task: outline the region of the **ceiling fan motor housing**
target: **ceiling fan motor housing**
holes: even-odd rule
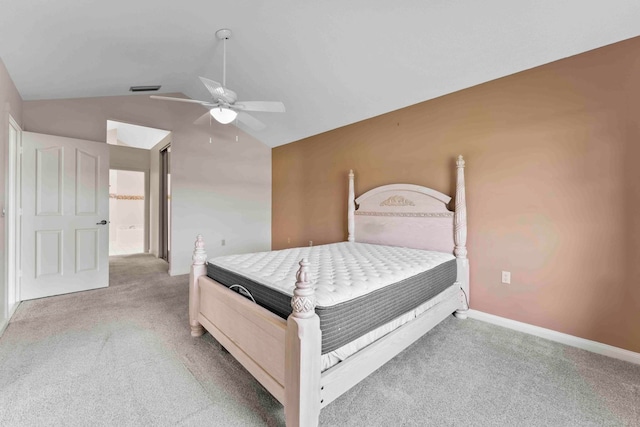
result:
[[[227,29],[221,29],[216,31],[216,37],[221,40],[228,39],[231,37],[231,30]]]

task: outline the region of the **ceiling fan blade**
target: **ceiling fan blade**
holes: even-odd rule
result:
[[[244,101],[233,104],[233,107],[243,111],[270,112],[286,112],[285,107],[282,102],[274,101]]]
[[[197,104],[206,105],[204,106],[212,105],[210,102],[190,99],[184,98],[169,97],[152,95],[151,94],[150,98],[155,99],[173,101],[177,101],[187,103],[193,103]]]
[[[248,114],[243,112],[239,112],[236,121],[243,125],[245,125],[253,130],[259,131],[265,129],[266,125],[257,119],[252,116]]]
[[[203,77],[198,77],[215,99],[224,98],[226,97],[225,88],[221,84],[217,82]]]

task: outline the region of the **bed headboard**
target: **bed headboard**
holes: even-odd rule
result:
[[[381,186],[368,191],[354,200],[354,175],[352,170],[349,175],[349,212],[348,216],[349,232],[348,240],[366,243],[382,244],[448,252],[454,252],[456,245],[459,253],[466,244],[466,210],[464,180],[464,159],[460,155],[456,163],[457,171],[456,194],[456,212],[450,212],[447,206],[452,198],[431,188],[410,184],[394,184]]]
[[[467,229],[465,183],[464,172],[465,162],[462,156],[458,156],[456,163],[456,189],[455,212],[449,211],[447,207],[451,197],[429,188],[410,184],[392,184],[375,188],[363,194],[356,199],[354,192],[354,175],[352,170],[349,175],[348,221],[348,241],[399,246],[453,253],[458,259],[458,280],[468,296],[469,273],[466,244]]]

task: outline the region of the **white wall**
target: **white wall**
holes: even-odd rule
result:
[[[131,147],[116,145],[109,145],[110,157],[110,168],[113,169],[129,170],[148,171],[150,165],[149,150]]]
[[[150,99],[147,94],[109,97],[56,100],[28,101],[23,104],[24,125],[26,130],[43,133],[92,140],[106,140],[106,119],[172,131],[172,225],[171,274],[188,274],[196,234],[204,234],[209,256],[252,251],[269,250],[271,246],[271,149],[232,125],[209,124],[197,125],[192,123],[205,112],[199,105],[165,102]],[[221,246],[221,238],[226,240],[227,246]]]
[[[172,225],[171,274],[187,273],[193,250],[195,236],[200,233],[205,237],[206,249],[209,257],[227,254],[271,250],[271,150],[263,144],[241,139],[237,142],[226,140],[209,145],[207,134],[195,144],[180,139],[178,135],[174,135],[171,154],[172,204]],[[220,245],[223,238],[227,246]]]

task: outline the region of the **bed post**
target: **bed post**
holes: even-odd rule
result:
[[[469,261],[467,257],[467,250],[466,246],[467,234],[466,202],[464,170],[465,166],[465,162],[462,155],[459,155],[456,162],[457,172],[454,223],[454,242],[455,244],[454,253],[457,259],[457,279],[463,291],[460,296],[462,308],[456,310],[455,314],[457,318],[466,319],[469,306]]]
[[[287,427],[306,427],[317,426],[320,412],[320,372],[321,340],[320,321],[315,311],[316,298],[312,284],[309,280],[308,268],[309,263],[306,259],[302,259],[296,277],[297,281],[291,303],[293,310],[287,321],[285,361],[285,414]]]
[[[207,256],[204,247],[203,235],[198,235],[196,241],[192,259],[193,261],[190,269],[189,288],[189,319],[192,337],[197,337],[203,335],[205,331],[203,327],[198,321],[199,306],[200,295],[198,282],[198,278],[206,274],[206,268],[205,263]]]
[[[353,170],[350,170],[349,177],[348,205],[348,242],[354,242],[355,240],[354,232],[355,226],[355,202],[354,179],[354,175]]]

